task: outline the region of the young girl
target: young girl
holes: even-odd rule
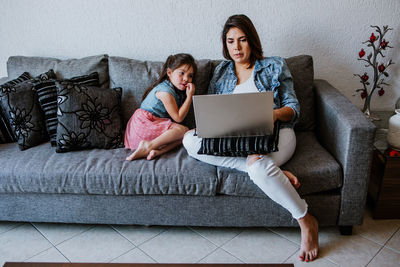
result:
[[[178,54],[169,56],[163,66],[159,79],[145,91],[140,108],[136,110],[130,119],[127,125],[124,141],[125,147],[130,149],[135,150],[126,160],[132,160],[146,157],[148,161],[172,149],[181,144],[184,135],[188,128],[180,124],[183,121],[189,110],[195,90],[194,81],[197,67],[193,57],[188,54]]]

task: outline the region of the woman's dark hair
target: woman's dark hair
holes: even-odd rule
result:
[[[154,87],[155,87],[166,79],[168,79],[167,70],[170,69],[173,71],[179,67],[183,65],[188,65],[192,67],[193,69],[193,76],[192,81],[194,84],[197,71],[197,66],[194,59],[190,54],[180,53],[181,54],[171,55],[169,56],[163,66],[159,77],[157,81],[146,90],[142,98],[142,102]]]
[[[229,17],[225,24],[222,32],[223,54],[224,57],[229,60],[233,60],[232,59],[229,54],[229,52],[226,43],[226,36],[229,30],[233,27],[239,28],[245,34],[251,50],[250,59],[250,64],[249,69],[253,66],[257,58],[258,59],[263,59],[263,52],[261,43],[257,32],[251,20],[245,15],[241,14],[238,15],[233,15]]]

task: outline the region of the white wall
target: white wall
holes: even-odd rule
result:
[[[398,63],[389,70],[390,76],[387,81],[392,85],[382,97],[374,96],[372,102],[372,110],[392,110],[395,102],[400,95],[400,0],[335,0],[161,0],[0,0],[0,77],[6,76],[6,61],[10,55],[43,56],[66,58],[76,58],[105,53],[110,55],[141,59],[164,61],[170,53],[187,52],[199,59],[203,58],[222,59],[220,33],[225,20],[232,14],[243,13],[250,17],[258,30],[263,46],[265,55],[278,55],[286,57],[302,54],[311,54],[314,59],[315,77],[327,80],[347,96],[352,102],[361,107],[362,101],[354,89],[359,87],[359,81],[352,74],[364,72],[363,64],[357,60],[357,54],[362,46],[361,42],[368,39],[372,31],[370,25],[389,25],[394,29],[387,37],[394,49],[390,49],[388,57]]]

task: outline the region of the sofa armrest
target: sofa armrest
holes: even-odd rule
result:
[[[317,129],[317,135],[321,143],[335,158],[340,163],[343,170],[343,185],[341,191],[341,204],[338,225],[348,225],[361,224],[363,217],[370,173],[374,139],[376,129],[375,125],[370,122],[359,109],[352,104],[347,98],[325,80],[315,80],[314,83],[316,103]]]

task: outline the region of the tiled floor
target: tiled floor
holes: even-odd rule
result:
[[[185,263],[293,263],[297,266],[400,266],[400,220],[373,220],[369,211],[366,211],[363,225],[355,227],[353,236],[341,236],[336,227],[320,227],[320,258],[311,263],[303,263],[299,261],[297,256],[300,245],[300,234],[298,229],[292,228],[223,228],[179,227],[150,227],[106,225],[83,225],[0,222],[0,267],[5,261],[68,262],[103,262],[124,263],[133,262],[150,263],[159,262],[168,263],[172,262]]]

